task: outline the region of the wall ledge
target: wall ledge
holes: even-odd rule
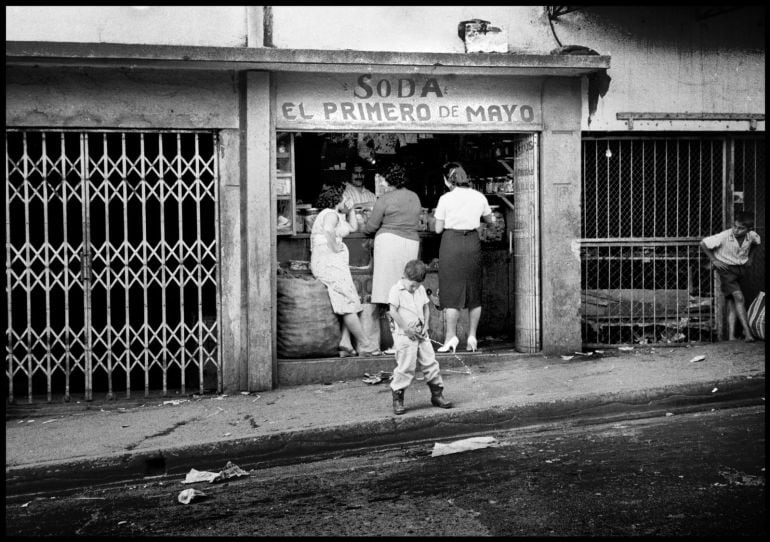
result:
[[[363,70],[380,73],[410,73],[544,76],[579,76],[610,68],[610,57],[598,55],[570,55],[494,53],[412,53],[380,51],[291,49],[160,45],[22,41],[8,41],[6,45],[6,66],[19,65],[84,67],[102,67],[229,70],[356,72]]]

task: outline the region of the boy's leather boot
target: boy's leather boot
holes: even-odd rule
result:
[[[393,410],[395,415],[400,415],[405,413],[404,402],[404,390],[402,389],[400,390],[392,390],[393,404]]]
[[[444,388],[440,385],[427,383],[431,391],[431,405],[442,408],[452,408],[452,403],[444,399],[442,393]]]

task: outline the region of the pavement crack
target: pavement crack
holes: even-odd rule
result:
[[[169,435],[175,431],[179,428],[189,423],[194,422],[200,419],[199,416],[191,419],[187,420],[180,421],[175,423],[170,427],[156,433],[146,436],[139,442],[127,445],[125,448],[128,452],[138,447],[141,443],[146,441],[157,437],[161,437]]]
[[[260,427],[260,426],[253,417],[249,414],[248,413],[245,417],[244,415],[244,420],[246,420],[250,423],[251,427],[255,429]]]

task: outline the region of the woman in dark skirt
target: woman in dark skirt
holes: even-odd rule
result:
[[[469,328],[466,350],[475,351],[477,347],[476,333],[481,314],[481,249],[478,231],[481,220],[489,224],[494,223],[495,219],[485,195],[471,188],[466,172],[458,162],[449,162],[443,166],[444,181],[450,191],[439,198],[435,213],[435,231],[442,234],[439,252],[439,298],[441,306],[446,309],[446,333],[443,346],[436,350],[440,352],[455,351],[459,341],[456,331],[460,310],[467,308],[469,312]]]

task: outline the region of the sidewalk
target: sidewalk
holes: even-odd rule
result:
[[[405,393],[406,415],[393,416],[388,383],[365,384],[361,378],[324,384],[295,386],[248,394],[138,398],[48,405],[6,405],[6,493],[33,491],[36,486],[69,485],[169,474],[182,476],[191,469],[220,471],[229,460],[244,468],[266,461],[287,461],[297,456],[419,439],[444,439],[573,418],[651,412],[662,415],[724,401],[764,405],[765,381],[765,342],[734,342],[688,347],[635,347],[631,352],[610,348],[591,356],[576,355],[567,361],[560,356],[524,355],[445,354],[439,357],[445,384],[445,397],[456,405],[448,410],[431,407],[429,389],[423,380],[415,382]],[[702,361],[690,362],[697,356],[706,356]]]

